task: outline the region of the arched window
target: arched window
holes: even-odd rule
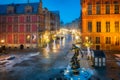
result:
[[[25,7],[25,12],[27,13],[31,13],[32,11],[32,6],[28,5]]]
[[[14,6],[11,5],[7,7],[7,13],[9,14],[13,14],[14,12]]]

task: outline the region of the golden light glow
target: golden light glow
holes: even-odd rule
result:
[[[85,39],[88,40],[88,36],[86,36]]]
[[[46,59],[50,58],[50,56],[47,51],[44,53],[45,58],[48,58]]]
[[[27,39],[30,39],[30,35],[27,35]]]
[[[6,42],[2,39],[1,42],[2,43]]]
[[[48,44],[50,40],[48,39],[46,39],[46,41]]]
[[[55,53],[58,52],[58,51],[57,47],[56,49],[53,49],[54,54]]]
[[[79,38],[79,36],[74,37],[76,38],[77,41]]]
[[[72,30],[72,34],[76,33],[75,32],[75,30]]]
[[[63,40],[62,45],[65,46],[65,38],[63,38]]]
[[[53,50],[57,49],[56,48],[56,46],[53,46]]]
[[[56,35],[54,35],[52,37],[54,41],[56,39]]]
[[[83,44],[87,47],[91,47],[93,44],[89,41],[88,41]]]

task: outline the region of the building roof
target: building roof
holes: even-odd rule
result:
[[[94,50],[94,56],[97,57],[105,57],[105,53],[102,51],[98,50]]]
[[[25,14],[25,7],[28,5],[32,6],[32,13],[28,13],[31,14],[39,13],[38,12],[39,3],[28,3],[30,4],[26,3],[22,3],[20,4],[10,4],[4,5],[0,5],[0,15],[6,15],[7,13],[7,7],[9,6],[13,6],[14,8],[15,13],[13,14]]]
[[[59,16],[59,11],[50,11],[51,13],[57,16]]]

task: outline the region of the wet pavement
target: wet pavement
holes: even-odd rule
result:
[[[73,56],[74,52],[70,50],[73,42],[72,43],[71,38],[70,36],[65,39],[62,40],[61,44],[58,43],[60,43],[58,39],[58,41],[56,41],[56,49],[53,49],[53,43],[50,44],[50,51],[49,51],[45,48],[39,49],[37,52],[33,50],[34,51],[14,51],[13,53],[5,55],[0,56],[0,61],[5,61],[2,63],[0,63],[0,80],[50,80],[48,79],[58,76],[62,76],[61,71],[65,69],[68,65],[72,56]],[[120,67],[114,61],[115,57],[112,56],[112,54],[106,53],[108,61],[107,60],[107,64],[106,62],[107,66],[106,68],[99,68],[95,69],[91,66],[92,64],[90,60],[87,60],[85,54],[83,58],[80,58],[80,64],[82,68],[89,68],[93,70],[94,74],[94,76],[92,76],[91,80],[120,80]],[[16,57],[15,58],[10,60],[6,59],[11,55]],[[112,60],[114,62],[112,62],[108,60]]]
[[[65,69],[68,64],[70,60],[69,55],[72,54],[73,54],[70,50],[70,49],[72,45],[71,45],[72,43],[70,37],[64,41],[66,41],[66,43],[62,42],[61,41],[61,45],[59,45],[59,41],[57,41],[57,48],[53,50],[51,47],[52,47],[52,43],[51,42],[50,48],[51,48],[49,52],[45,49],[47,48],[40,49],[39,52],[28,52],[24,54],[23,53],[15,54],[10,54],[4,56],[3,58],[7,58],[8,56],[9,55],[14,55],[15,57],[15,59],[10,60],[6,60],[6,62],[2,64],[0,64],[0,80],[49,80],[49,78],[59,75],[60,75],[61,70]]]

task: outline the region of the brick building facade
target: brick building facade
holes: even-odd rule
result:
[[[92,48],[98,50],[119,50],[120,48],[120,0],[81,0],[82,14],[82,19],[81,17],[82,23],[82,38],[84,42],[86,36],[90,38],[89,39],[93,44]]]
[[[39,44],[43,44],[39,41],[40,36],[44,33],[46,29],[45,26],[46,25],[45,22],[45,13],[43,11],[42,5],[42,1],[40,0],[40,2],[38,3],[31,3],[27,2],[29,3],[17,4],[1,5],[0,6],[0,39],[1,45],[6,45],[4,46],[12,48],[19,47],[22,45],[26,48],[31,48],[29,47],[35,48],[39,46]]]

